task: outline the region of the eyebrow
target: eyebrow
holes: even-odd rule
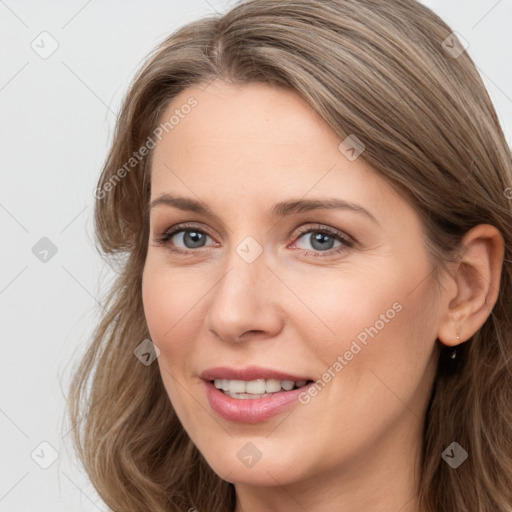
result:
[[[331,210],[335,209],[346,210],[362,214],[380,226],[374,215],[360,205],[337,198],[329,198],[325,199],[294,199],[277,203],[272,208],[271,212],[274,217],[283,217],[298,213],[308,212],[312,210],[323,209]],[[172,195],[168,193],[165,193],[160,196],[151,202],[150,207],[152,209],[158,206],[165,205],[173,207],[185,211],[189,211],[215,218],[219,217],[203,202],[190,198]]]

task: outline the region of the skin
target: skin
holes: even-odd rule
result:
[[[198,105],[158,142],[153,156],[151,202],[166,192],[204,202],[218,218],[161,204],[151,208],[149,244],[143,279],[143,302],[151,338],[161,351],[158,362],[165,388],[185,430],[216,473],[237,487],[237,512],[346,510],[373,512],[418,510],[416,492],[421,431],[435,372],[440,342],[451,346],[465,341],[482,326],[497,298],[503,253],[503,240],[494,226],[478,225],[463,239],[466,250],[463,261],[452,265],[441,286],[431,276],[421,221],[413,209],[360,158],[350,162],[338,148],[341,141],[319,115],[293,91],[264,84],[230,85],[218,79],[208,86],[191,86],[172,101],[161,119],[166,119],[193,95]],[[300,404],[264,422],[251,425],[226,421],[211,409],[198,374],[214,366],[244,367],[256,365],[320,379],[365,328],[370,327],[397,302],[403,307],[344,367],[307,405]],[[282,200],[328,198],[344,199],[362,206],[376,219],[348,210],[317,209],[280,218],[272,216],[271,207]],[[330,228],[355,240],[353,246],[334,253],[344,243],[335,241],[318,248],[309,234],[298,234],[298,228]],[[205,233],[203,247],[196,248],[180,232],[163,244],[158,239],[171,227],[186,222]],[[235,249],[249,235],[261,245],[262,253],[250,264]],[[244,466],[236,453],[250,441],[263,455],[253,467]]]

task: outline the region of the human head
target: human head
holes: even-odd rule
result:
[[[99,184],[105,195],[97,200],[97,225],[100,244],[105,253],[127,253],[111,304],[90,353],[88,369],[97,357],[97,383],[103,377],[112,385],[102,393],[96,384],[96,407],[105,402],[110,389],[124,389],[116,407],[124,403],[124,422],[104,417],[101,427],[105,434],[100,446],[116,460],[114,476],[128,470],[122,464],[120,439],[131,437],[130,455],[154,486],[185,486],[185,476],[165,474],[164,467],[176,459],[190,466],[195,460],[210,485],[225,490],[227,501],[230,488],[215,478],[182,430],[163,387],[156,366],[144,367],[134,358],[120,359],[149,335],[142,306],[142,274],[146,261],[149,233],[152,151],[119,177],[119,168],[154,135],[170,102],[188,87],[206,85],[220,77],[239,85],[262,82],[290,87],[304,99],[342,141],[351,133],[366,144],[360,158],[377,174],[402,193],[423,223],[433,276],[441,283],[447,264],[457,260],[463,236],[478,223],[496,226],[504,237],[507,252],[510,247],[510,204],[504,193],[510,181],[510,154],[488,97],[467,53],[453,59],[440,45],[452,31],[427,9],[413,2],[250,2],[240,5],[217,22],[213,18],[192,24],[165,41],[137,76],[124,105],[114,143]],[[456,480],[439,455],[453,439],[484,464],[484,452],[470,432],[470,425],[482,414],[484,391],[476,391],[479,382],[485,386],[505,382],[504,357],[510,344],[510,325],[506,315],[510,310],[510,268],[506,262],[496,306],[482,328],[458,348],[461,365],[449,368],[444,360],[439,361],[424,432],[423,499],[435,503],[432,491],[437,483]],[[99,432],[99,419],[89,415],[88,433]],[[460,466],[456,476],[469,482],[469,469]],[[498,402],[510,396],[510,380],[497,398]],[[477,365],[484,358],[492,363],[492,373]],[[471,498],[470,487],[452,503]],[[100,340],[108,340],[103,353],[110,356],[101,358]],[[161,435],[149,440],[142,431],[146,430]],[[268,27],[270,21],[277,25],[271,38]],[[98,487],[108,480],[96,473]],[[142,493],[141,473],[136,488]],[[437,500],[449,500],[447,492]],[[467,422],[453,420],[467,416]],[[115,185],[106,191],[107,182]]]

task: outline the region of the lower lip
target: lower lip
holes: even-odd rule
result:
[[[238,399],[230,397],[226,395],[215,387],[211,382],[203,381],[206,386],[206,391],[209,402],[214,411],[226,420],[245,423],[256,423],[264,421],[288,409],[298,402],[299,395],[305,391],[309,386],[305,386],[289,391],[284,391],[275,393],[267,397],[251,399]]]

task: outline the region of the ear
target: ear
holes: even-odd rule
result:
[[[504,241],[502,235],[496,227],[486,224],[481,224],[469,230],[461,241],[462,257],[455,265],[454,270],[449,277],[450,285],[446,287],[448,295],[446,299],[447,305],[439,327],[437,337],[444,344],[448,346],[454,346],[466,341],[480,329],[490,314],[498,298],[501,275],[504,256]]]

